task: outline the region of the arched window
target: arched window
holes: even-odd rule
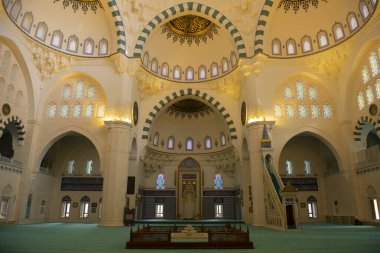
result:
[[[364,21],[369,17],[369,10],[367,5],[365,1],[361,0],[363,1],[360,1],[359,7],[361,14],[362,17]]]
[[[93,171],[93,160],[89,160],[86,162],[85,169],[85,174],[88,175],[92,175]]]
[[[359,110],[362,110],[365,106],[365,98],[362,92],[359,92],[358,95],[357,99],[358,105]]]
[[[297,82],[296,80],[296,85],[297,99],[302,100],[306,98],[305,93],[305,87],[302,81],[298,80]]]
[[[143,61],[143,65],[146,67],[148,67],[149,61],[149,53],[147,52],[144,53]]]
[[[31,29],[33,22],[34,19],[32,13],[30,12],[26,12],[24,15],[21,25],[21,27],[29,33]]]
[[[63,39],[63,35],[61,31],[59,30],[57,30],[53,32],[51,41],[51,45],[57,48],[61,48]]]
[[[207,74],[206,67],[202,65],[203,66],[200,66],[198,71],[199,79],[202,80],[206,78],[206,72]]]
[[[17,20],[22,8],[21,0],[16,0],[13,5],[11,10],[10,15],[11,16],[13,20],[17,22]]]
[[[314,119],[320,118],[320,108],[318,104],[317,103],[313,103],[311,106],[311,117]]]
[[[15,106],[18,107],[22,107],[23,105],[23,95],[22,91],[18,90],[20,91],[17,91],[15,99]]]
[[[191,151],[193,150],[193,139],[190,137],[186,139],[186,150]]]
[[[108,51],[108,41],[104,38],[99,41],[99,45],[98,48],[99,46],[98,53],[100,55],[107,55]]]
[[[359,25],[358,26],[358,21],[355,13],[351,12],[353,13],[349,13],[347,17],[347,22],[349,26],[351,32],[352,32],[357,29]]]
[[[45,41],[48,29],[48,28],[45,22],[39,22],[36,29],[35,36],[38,39],[42,41]]]
[[[210,68],[211,70],[211,76],[213,77],[218,76],[219,72],[218,74],[218,67],[217,63],[213,62],[215,63],[212,63]]]
[[[377,56],[375,52],[371,52],[369,59],[371,71],[372,71],[372,76],[374,77],[379,74],[380,69],[378,60]]]
[[[156,58],[153,58],[151,64],[151,70],[152,72],[157,73],[158,69],[158,62]]]
[[[90,198],[86,196],[85,196],[81,198],[80,203],[80,218],[88,218],[89,214],[90,200]]]
[[[98,104],[97,107],[96,117],[99,118],[104,118],[105,116],[105,105],[103,104]]]
[[[79,41],[78,37],[74,36],[76,35],[71,35],[68,39],[67,47],[67,51],[75,53],[77,53],[78,49]]]
[[[5,101],[9,103],[12,103],[13,101],[15,90],[14,86],[11,84],[9,85],[8,85],[5,97]]]
[[[225,146],[226,144],[226,137],[223,131],[222,133],[221,131],[220,136],[221,146]]]
[[[78,83],[76,83],[74,93],[74,99],[81,99],[83,98],[84,90],[84,85],[83,81],[78,81]]]
[[[19,69],[17,64],[13,64],[11,70],[10,82],[13,83],[17,83],[18,79],[18,77]]]
[[[89,55],[93,55],[94,51],[94,40],[90,38],[88,38],[84,41],[83,54]]]
[[[68,195],[64,196],[61,200],[61,218],[69,218],[70,216],[71,200],[71,199]]]
[[[323,106],[323,108],[324,118],[329,119],[333,117],[333,111],[332,107],[329,103],[325,103]]]
[[[173,72],[173,78],[179,80],[181,79],[181,69],[178,65],[174,67]]]
[[[75,118],[79,118],[81,114],[81,105],[80,103],[76,103],[72,105],[72,117]]]
[[[194,78],[194,69],[192,67],[188,67],[186,70],[186,80],[193,80]]]
[[[311,175],[312,173],[311,162],[308,160],[304,160],[304,169],[305,175]]]
[[[312,50],[312,42],[310,37],[306,36],[304,38],[303,36],[301,43],[302,43],[302,47],[303,53],[311,52]]]
[[[163,63],[162,66],[161,71],[161,75],[164,76],[168,77],[169,75],[169,65],[167,63]]]
[[[49,118],[55,118],[56,116],[57,107],[55,103],[54,102],[50,102],[52,103],[49,103],[47,113]]]
[[[0,78],[0,97],[3,97],[4,95],[5,90],[5,86],[6,86],[4,78]]]
[[[11,54],[9,50],[6,50],[4,53],[2,61],[0,68],[0,73],[4,75],[4,76],[7,75],[8,71],[9,71],[11,58]]]
[[[281,41],[277,39],[274,39],[272,42],[272,54],[275,55],[281,55]]]
[[[67,100],[71,98],[71,86],[68,84],[66,84],[63,88],[63,99]]]
[[[338,41],[344,38],[345,37],[343,27],[341,23],[336,23],[333,27],[333,32],[335,40],[336,41]]]
[[[320,31],[317,36],[318,44],[320,48],[322,48],[328,46],[329,44],[327,33],[324,31]]]
[[[289,39],[286,43],[287,53],[289,55],[295,55],[296,53],[296,43],[293,39]]]
[[[362,80],[364,84],[367,84],[369,81],[371,77],[370,78],[370,73],[368,67],[369,66],[364,65],[362,69],[361,76],[362,74]]]
[[[174,137],[172,136],[171,135],[168,139],[167,146],[168,149],[174,149],[175,141]]]
[[[75,167],[75,162],[74,160],[70,160],[69,162],[68,160],[67,169],[67,174],[70,175],[74,175]]]
[[[308,213],[308,217],[311,218],[317,218],[317,199],[315,197],[311,196],[307,199]]]
[[[91,104],[87,104],[84,109],[84,116],[88,118],[92,117],[93,113],[93,110],[94,106],[90,103]]]
[[[295,110],[295,106],[292,104],[287,104],[286,107],[286,113],[288,118],[294,118],[296,113]]]
[[[204,140],[205,149],[211,149],[212,147],[212,142],[211,137],[207,136],[206,136]]]
[[[220,174],[216,174],[214,177],[214,188],[218,190],[223,189],[223,183],[222,176]]]
[[[310,100],[314,100],[318,99],[318,91],[317,87],[309,86],[309,96]]]
[[[235,67],[237,63],[237,59],[236,54],[235,52],[231,52],[230,59],[231,57],[231,66],[234,67]]]
[[[158,132],[156,132],[153,138],[153,144],[154,146],[158,146],[159,136]]]
[[[88,88],[86,97],[88,98],[86,99],[94,99],[95,97],[96,92],[96,88],[94,86],[90,86],[92,87]]]
[[[375,96],[373,90],[371,86],[367,86],[366,92],[367,104],[369,105],[375,101]]]
[[[278,104],[275,104],[274,107],[274,116],[277,118],[281,118],[282,116],[282,106]]]
[[[299,117],[302,118],[307,118],[308,116],[308,109],[307,105],[306,105],[302,103],[300,104],[299,105]]]
[[[164,174],[158,174],[156,182],[156,188],[159,189],[165,189],[165,179]]]
[[[229,69],[228,62],[227,58],[223,58],[221,63],[222,65],[222,72],[224,73],[228,71]]]
[[[67,118],[68,116],[69,109],[69,105],[65,102],[61,104],[60,109],[60,114],[61,118]]]
[[[371,218],[376,220],[380,220],[379,207],[378,203],[377,194],[375,188],[372,186],[368,186],[366,190],[366,196],[369,202],[371,212],[372,216]]]
[[[294,170],[293,163],[292,161],[287,160],[285,165],[286,165],[285,169],[286,171],[286,175],[289,176],[293,175],[294,174]]]
[[[375,86],[377,99],[380,99],[380,80],[379,78],[376,82]]]

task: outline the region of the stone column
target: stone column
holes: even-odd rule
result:
[[[123,226],[123,221],[124,209],[126,202],[126,191],[128,170],[129,158],[130,134],[130,128],[133,126],[129,123],[124,121],[105,121],[105,124],[107,132],[106,157],[105,161],[102,204],[102,217],[100,225],[103,226]]]
[[[266,224],[265,211],[264,193],[263,174],[263,164],[261,150],[261,141],[262,133],[264,122],[260,121],[261,122],[252,122],[247,125],[248,133],[248,140],[250,158],[251,178],[252,191],[253,203],[253,224],[259,226],[263,226]]]

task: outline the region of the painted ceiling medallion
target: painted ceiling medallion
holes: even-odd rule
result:
[[[62,5],[63,3],[64,8],[69,7],[67,6],[72,5],[72,7],[75,13],[80,7],[85,14],[90,8],[95,14],[98,8],[103,8],[102,4],[101,4],[100,0],[62,0]],[[61,0],[54,0],[54,3],[61,1]]]
[[[166,111],[169,115],[170,116],[175,116],[175,118],[180,117],[183,119],[187,117],[187,118],[191,119],[193,117],[197,119],[199,116],[204,117],[212,112],[213,112],[211,108],[205,104],[197,100],[193,99],[184,99],[171,105]]]
[[[320,0],[281,0],[278,7],[279,8],[283,7],[286,13],[292,6],[292,8],[296,14],[297,12],[300,8],[301,6],[307,13],[308,7],[309,9],[310,4],[315,7],[318,8],[318,3],[319,5]],[[322,0],[320,1],[327,2],[327,0],[326,0]]]
[[[167,33],[167,38],[173,38],[173,43],[179,41],[181,45],[186,42],[189,46],[194,43],[198,45],[202,42],[207,43],[207,39],[213,39],[214,35],[218,35],[218,26],[209,20],[195,15],[186,15],[174,19],[168,22],[162,26],[162,33]]]

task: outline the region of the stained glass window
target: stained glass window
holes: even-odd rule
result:
[[[45,41],[46,36],[48,28],[46,24],[44,22],[40,22],[37,26],[36,32],[35,35],[37,38],[43,41]]]
[[[289,40],[287,43],[287,51],[288,55],[292,55],[296,54],[295,42],[293,40]]]
[[[69,85],[65,85],[63,89],[63,99],[64,99],[66,100],[71,98],[71,86]]]
[[[105,39],[103,39],[99,41],[99,55],[106,55],[108,51],[108,41]]]
[[[79,39],[75,36],[73,35],[69,37],[67,47],[67,51],[73,52],[76,53],[78,49]]]
[[[348,21],[350,28],[350,30],[353,31],[358,28],[358,22],[356,17],[354,13],[350,13],[352,14],[349,14],[348,19],[349,23]]]
[[[335,35],[335,39],[338,40],[342,39],[344,36],[343,28],[342,28],[341,24],[337,24],[335,27],[335,32],[334,30]]]
[[[312,100],[314,100],[318,98],[318,91],[316,87],[309,87],[309,98]]]
[[[158,63],[156,58],[153,58],[152,60],[151,67],[151,71],[155,72],[156,73],[157,73],[158,67]]]
[[[308,109],[307,105],[303,104],[300,104],[299,107],[299,117],[302,118],[307,118],[308,116]]]
[[[312,173],[311,162],[309,160],[305,160],[304,163],[304,169],[305,175],[311,175]]]
[[[286,174],[287,175],[293,175],[294,171],[293,164],[293,162],[288,160],[286,162],[286,168],[285,166]]]
[[[62,103],[61,105],[60,112],[60,116],[63,118],[67,118],[68,116],[69,109],[69,105],[66,103]]]
[[[92,117],[93,113],[93,106],[92,104],[88,104],[88,106],[87,104],[84,110],[84,116],[87,117]]]
[[[319,45],[321,48],[327,46],[328,44],[328,39],[326,34],[327,33],[323,31],[319,33],[319,40],[318,38]]]
[[[303,81],[297,81],[296,84],[297,98],[300,99],[305,99],[305,88],[303,83],[301,82]]]
[[[237,62],[237,60],[235,52],[231,52],[231,63],[232,67],[236,66]]]
[[[51,45],[58,48],[61,48],[63,35],[59,30],[53,32],[51,41]]]
[[[100,104],[97,106],[97,110],[96,117],[100,118],[104,118],[105,116],[105,106],[104,104]]]
[[[82,99],[83,97],[84,89],[84,85],[83,81],[78,82],[75,86],[75,90],[74,97],[76,99]]]
[[[159,189],[165,189],[165,181],[164,174],[158,174],[156,184],[156,188]]]
[[[222,178],[220,174],[216,174],[214,177],[214,188],[217,189],[223,189],[223,182]]]
[[[93,160],[90,160],[86,162],[85,174],[90,175],[92,174],[93,166]]]
[[[189,80],[193,80],[194,78],[194,72],[193,68],[190,67],[186,69],[186,79]]]
[[[91,38],[87,38],[84,42],[84,46],[83,53],[86,54],[92,55],[94,50],[94,42]]]
[[[293,97],[293,92],[291,88],[289,87],[285,87],[284,90],[284,95],[286,99],[292,99]]]
[[[360,9],[363,19],[367,19],[369,15],[369,11],[368,7],[364,1],[361,1],[360,5]]]
[[[281,118],[282,116],[282,109],[281,105],[276,104],[275,106],[274,104],[274,116],[277,118]]]
[[[153,138],[153,144],[154,146],[158,146],[159,136],[160,135],[156,132]]]
[[[68,160],[67,173],[67,174],[71,175],[74,174],[74,170],[75,162],[74,160],[70,160],[69,162]]]
[[[333,117],[333,113],[332,106],[330,104],[326,103],[323,106],[324,119],[325,118],[331,118]]]
[[[90,87],[87,91],[87,99],[93,99],[95,98],[95,94],[96,90],[95,87],[91,86],[93,87]]]
[[[206,77],[206,68],[203,66],[202,65],[199,69],[199,79],[205,79]]]
[[[181,71],[180,66],[179,68],[178,66],[174,68],[173,74],[173,78],[176,79],[181,79]]]
[[[377,56],[375,52],[371,52],[369,59],[371,69],[372,73],[372,75],[373,77],[379,74],[379,65]]]
[[[379,78],[376,82],[375,86],[377,99],[380,99],[380,80]]]
[[[205,140],[205,144],[204,144],[206,149],[211,149],[212,145],[211,138],[208,136],[206,136],[204,142]]]
[[[320,108],[318,104],[315,103],[311,105],[311,117],[314,119],[316,119],[320,117]]]
[[[218,75],[218,67],[216,63],[213,63],[211,66],[211,74],[212,72],[211,76],[214,77]]]
[[[75,103],[72,107],[72,117],[75,118],[79,118],[81,113],[81,106],[78,102],[76,105]]]
[[[281,54],[281,43],[278,39],[274,39],[276,40],[273,40],[272,45],[272,53],[273,55],[277,55]]]
[[[357,100],[358,104],[359,110],[362,110],[365,106],[365,100],[364,96],[362,92],[360,92],[359,91]]]
[[[174,146],[175,140],[173,136],[170,136],[168,139],[167,148],[170,149],[174,149]]]
[[[375,98],[373,90],[371,86],[368,86],[366,90],[366,96],[368,105],[374,102],[375,100]]]
[[[165,63],[162,65],[161,74],[162,75],[167,77],[169,74],[169,69],[168,71],[169,68],[167,63]]]
[[[186,150],[190,150],[189,151],[193,150],[193,142],[192,138],[189,137],[186,141]]]
[[[295,106],[291,104],[287,104],[289,105],[286,105],[286,109],[287,117],[290,118],[294,118],[295,116]]]
[[[311,43],[310,38],[306,37],[308,38],[305,38],[302,45],[303,51],[303,52],[307,52],[311,51]]]
[[[221,146],[225,146],[226,144],[226,138],[224,133],[222,132],[221,131],[220,138],[221,142]]]
[[[362,69],[362,80],[365,85],[370,79],[370,75],[368,67],[365,64]]]
[[[56,113],[57,107],[55,103],[49,103],[48,108],[48,117],[50,118],[54,118],[56,117]]]
[[[228,62],[226,58],[225,57],[222,61],[222,69],[223,73],[227,72],[229,69]]]

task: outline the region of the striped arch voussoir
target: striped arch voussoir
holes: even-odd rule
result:
[[[178,98],[188,95],[193,95],[208,103],[212,104],[223,116],[225,119],[229,128],[231,139],[237,139],[237,135],[235,126],[233,121],[230,117],[230,114],[226,111],[225,107],[221,106],[221,103],[213,97],[208,95],[207,93],[196,90],[190,88],[186,90],[181,90],[174,92],[170,95],[165,97],[164,99],[160,100],[158,104],[154,106],[153,110],[149,114],[145,121],[143,129],[142,139],[148,139],[151,124],[156,116],[161,110],[165,105]]]
[[[258,20],[255,36],[254,47],[254,54],[263,53],[264,38],[265,28],[267,24],[271,9],[273,5],[273,1],[271,0],[266,0],[263,7]]]
[[[380,119],[376,120],[368,116],[362,116],[357,122],[355,126],[354,135],[354,141],[357,142],[361,142],[362,138],[362,136],[363,126],[367,123],[371,123],[376,130],[376,132],[379,136],[380,132],[380,127],[376,127],[380,125]]]
[[[13,124],[16,127],[17,131],[18,143],[19,145],[23,145],[24,142],[25,132],[24,126],[21,119],[17,116],[12,116],[10,117],[9,117],[3,121],[0,118],[0,136],[2,135],[4,130],[9,124]]]
[[[128,53],[126,51],[126,39],[123,21],[118,7],[116,1],[117,0],[109,0],[108,2],[108,6],[110,9],[112,16],[115,20],[114,19],[114,24],[116,28],[117,44],[117,52],[119,52],[124,54]]]
[[[163,11],[159,14],[154,17],[143,29],[136,43],[134,51],[134,57],[141,57],[141,53],[145,43],[151,32],[168,18],[177,14],[188,10],[197,12],[207,16],[216,23],[228,30],[230,34],[234,39],[239,55],[239,57],[243,58],[247,57],[245,44],[240,33],[234,25],[222,14],[218,11],[212,8],[202,4],[193,2],[186,3],[182,3],[175,6],[169,8]]]

